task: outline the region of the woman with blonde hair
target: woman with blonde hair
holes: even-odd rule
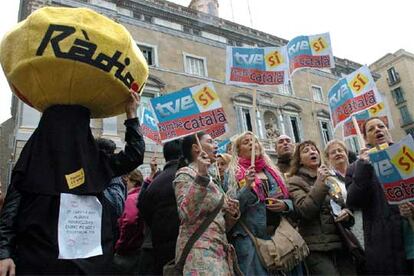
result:
[[[348,150],[344,142],[337,139],[336,139],[329,141],[325,147],[324,152],[324,156],[326,161],[340,176],[345,177],[347,168],[348,168],[349,164],[348,154]]]
[[[220,178],[220,180],[223,180],[224,178],[225,173],[228,167],[231,160],[232,155],[225,153],[221,153],[223,154],[219,154],[218,153],[216,162],[217,164],[218,174]]]
[[[287,189],[279,171],[265,152],[263,147],[254,134],[248,131],[243,133],[234,140],[232,151],[233,155],[225,178],[224,185],[228,195],[239,200],[241,217],[230,233],[231,235],[231,241],[235,247],[241,271],[246,275],[266,275],[269,273],[261,262],[259,254],[256,250],[255,245],[248,233],[247,230],[255,237],[263,239],[270,239],[281,219],[281,215],[292,211],[293,207]],[[251,166],[251,159],[253,144],[253,139],[255,139],[255,155],[254,164]]]

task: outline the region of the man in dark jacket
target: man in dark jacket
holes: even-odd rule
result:
[[[361,208],[363,215],[363,222],[366,262],[366,273],[370,275],[372,274],[389,275],[406,275],[411,274],[405,255],[402,223],[404,218],[400,214],[398,206],[389,205],[385,198],[383,190],[375,174],[374,169],[369,161],[368,148],[363,148],[358,160],[349,166],[346,177],[346,184],[348,192],[347,199],[347,205],[352,208]],[[391,136],[386,126],[377,116],[366,121],[362,130],[368,147],[372,147],[386,143],[392,143]]]
[[[140,102],[139,94],[131,93],[131,97],[125,106],[127,118],[125,122],[126,130],[125,139],[126,143],[125,150],[115,155],[107,155],[99,150],[94,140],[89,126],[90,120],[90,111],[82,106],[51,106],[43,114],[38,127],[25,146],[14,169],[3,209],[0,215],[0,275],[13,274],[16,266],[18,274],[102,274],[107,272],[105,264],[111,261],[113,252],[113,237],[110,214],[113,207],[104,192],[110,183],[112,177],[127,173],[142,163],[145,150],[145,143],[139,129],[139,123],[136,112]],[[58,258],[60,251],[58,247],[58,221],[61,196],[68,193],[78,196],[95,196],[102,206],[101,242],[102,254],[90,258],[62,259]],[[81,167],[75,178],[70,178],[65,172]]]
[[[153,181],[146,191],[140,198],[138,202],[138,207],[143,215],[146,223],[150,228],[152,236],[152,242],[155,259],[155,274],[162,275],[162,270],[164,265],[175,257],[175,250],[179,227],[179,221],[175,196],[172,184],[178,167],[178,160],[181,155],[181,140],[175,140],[164,144],[163,153],[166,163],[163,170]]]

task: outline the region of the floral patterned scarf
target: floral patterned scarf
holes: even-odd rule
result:
[[[289,194],[283,179],[279,174],[279,173],[269,166],[262,157],[258,157],[255,161],[255,169],[256,173],[261,172],[261,171],[266,170],[274,178],[278,185],[283,195],[283,198],[288,198]],[[236,178],[239,183],[242,183],[245,179],[247,169],[251,166],[251,160],[246,158],[239,157],[238,162],[239,160],[239,170],[237,174],[236,173]],[[255,179],[255,183],[253,186],[253,190],[258,197],[260,201],[265,201],[266,195],[262,184],[261,186],[261,181],[257,174],[256,174]]]

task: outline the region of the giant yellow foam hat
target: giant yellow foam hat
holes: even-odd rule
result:
[[[25,103],[41,111],[52,105],[59,104],[75,104],[82,105],[90,109],[93,118],[114,116],[123,113],[125,102],[129,96],[129,88],[141,92],[148,76],[148,66],[145,59],[127,30],[121,25],[91,10],[84,8],[64,8],[46,7],[36,11],[5,35],[0,46],[0,61],[12,90]]]

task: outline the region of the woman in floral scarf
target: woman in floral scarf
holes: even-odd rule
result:
[[[249,230],[255,237],[263,239],[269,239],[279,224],[282,214],[286,214],[293,211],[293,207],[292,202],[289,198],[288,191],[279,171],[265,152],[262,145],[257,139],[252,132],[245,132],[235,139],[232,148],[233,156],[229,166],[224,185],[228,195],[239,200],[241,216],[238,223],[234,227],[231,232],[231,241],[236,250],[239,265],[244,275],[265,275],[270,274],[261,263],[253,242],[243,227],[240,222],[242,221]],[[255,161],[253,166],[251,166],[251,159],[253,139],[255,139]]]

